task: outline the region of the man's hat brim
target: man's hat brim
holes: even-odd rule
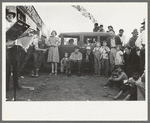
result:
[[[16,15],[14,12],[7,12],[7,15],[10,14],[14,15],[13,16],[14,19]]]
[[[144,25],[145,23],[145,21],[140,24]]]

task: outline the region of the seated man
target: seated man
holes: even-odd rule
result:
[[[78,75],[81,76],[81,71],[82,57],[82,53],[79,52],[79,46],[76,46],[74,47],[75,51],[71,53],[70,58],[70,70],[71,68],[70,75],[72,71],[72,69],[76,63],[78,70]]]
[[[121,87],[123,83],[124,80],[128,79],[128,78],[125,72],[124,73],[121,67],[119,67],[113,72],[112,73],[110,78],[109,78],[107,83],[105,84],[104,84],[103,88],[107,88],[112,87],[115,85],[119,87]]]
[[[128,93],[126,97],[124,99],[125,101],[130,100],[137,100],[137,85],[141,85],[142,81],[141,83],[141,78],[139,72],[139,70],[136,70],[139,68],[134,68],[132,71],[132,78],[131,76],[128,80],[124,81],[124,85],[122,87],[121,85],[120,91],[117,96],[116,96],[112,99],[116,99],[115,100],[119,98],[124,92],[128,91]]]

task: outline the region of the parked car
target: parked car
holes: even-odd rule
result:
[[[87,40],[90,43],[92,50],[95,46],[95,42],[98,41],[101,43],[102,46],[102,41],[104,40],[108,40],[106,39],[111,36],[110,35],[109,33],[99,32],[71,32],[73,33],[69,32],[71,33],[60,33],[59,37],[61,38],[61,46],[60,44],[59,49],[60,59],[64,58],[63,57],[65,52],[66,52],[70,55],[74,50],[74,45],[79,45],[80,47],[80,52],[84,54],[86,50],[85,49],[85,48],[87,44]],[[72,45],[69,44],[69,40],[72,39],[74,40],[74,44]]]

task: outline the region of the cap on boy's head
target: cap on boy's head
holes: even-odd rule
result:
[[[79,46],[77,45],[73,47],[75,48],[73,49],[79,49]]]
[[[86,47],[87,50],[91,50],[91,47],[89,46]]]
[[[124,31],[125,30],[121,29],[118,31],[121,32],[121,31],[124,32]]]
[[[130,46],[126,46],[123,48],[128,48],[126,49],[131,50],[131,47]]]
[[[103,44],[104,42],[108,43],[107,42],[106,40],[103,40]]]

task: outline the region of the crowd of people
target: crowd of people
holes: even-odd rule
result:
[[[111,34],[111,37],[109,41],[110,44],[107,44],[107,51],[105,48],[105,52],[109,57],[108,59],[110,67],[106,66],[107,62],[105,61],[103,62],[102,60],[100,61],[102,66],[102,72],[103,72],[109,68],[110,68],[110,76],[108,80],[108,82],[103,85],[103,88],[110,88],[114,86],[120,87],[120,91],[117,96],[116,96],[112,99],[117,100],[124,92],[128,91],[128,93],[124,100],[144,100],[145,98],[145,20],[144,22],[140,24],[144,25],[140,28],[140,36],[137,29],[134,29],[132,33],[132,37],[127,42],[125,36],[123,35],[124,31],[123,29],[120,29],[118,35],[115,35],[115,32],[112,26],[108,26],[108,31],[106,31],[106,32]],[[94,26],[93,32],[105,32],[102,25],[98,26],[98,23],[95,23]],[[100,51],[102,55],[103,54],[101,50],[99,48],[99,53]],[[105,63],[105,67],[103,63]]]
[[[142,35],[138,36],[138,29],[133,29],[132,36],[129,41],[126,41],[124,34],[124,30],[120,28],[118,36],[116,35],[114,30],[112,26],[108,26],[108,31],[105,32],[111,35],[107,40],[103,40],[101,47],[101,42],[95,41],[95,46],[93,50],[87,42],[85,49],[86,49],[86,53],[82,54],[79,50],[81,48],[77,45],[74,46],[74,51],[70,55],[66,52],[61,60],[59,54],[59,49],[60,41],[55,30],[51,31],[51,36],[46,40],[41,40],[36,33],[30,32],[28,36],[33,38],[33,42],[29,47],[26,53],[26,55],[23,61],[19,67],[19,75],[22,75],[24,69],[32,55],[34,56],[33,66],[33,70],[31,76],[34,77],[39,77],[38,72],[42,63],[41,60],[44,56],[43,54],[47,51],[48,53],[47,58],[47,62],[51,64],[51,71],[50,75],[58,75],[58,63],[60,63],[60,71],[63,75],[64,71],[66,76],[71,76],[76,70],[79,76],[83,75],[85,71],[85,65],[88,64],[90,71],[91,75],[98,76],[104,76],[108,78],[108,82],[103,85],[104,88],[110,88],[115,85],[115,86],[120,87],[120,91],[118,95],[114,99],[118,99],[125,91],[129,91],[127,95],[124,100],[128,100],[130,99],[137,100],[137,90],[144,90],[144,99],[145,97],[145,78],[144,80],[145,74],[145,39],[144,35],[145,29],[145,22],[143,22],[143,26],[141,29],[141,34]],[[11,63],[7,63],[6,69],[7,75],[6,90],[9,90],[9,81],[11,68],[10,67]],[[103,25],[98,26],[98,23],[95,23],[94,27],[93,32],[104,32]],[[11,49],[7,40],[7,57],[6,62],[10,62],[10,57],[9,53]],[[14,15],[12,13],[8,12],[7,16],[13,19]],[[70,39],[69,43],[73,44],[73,39]],[[19,84],[17,87],[20,88]]]

